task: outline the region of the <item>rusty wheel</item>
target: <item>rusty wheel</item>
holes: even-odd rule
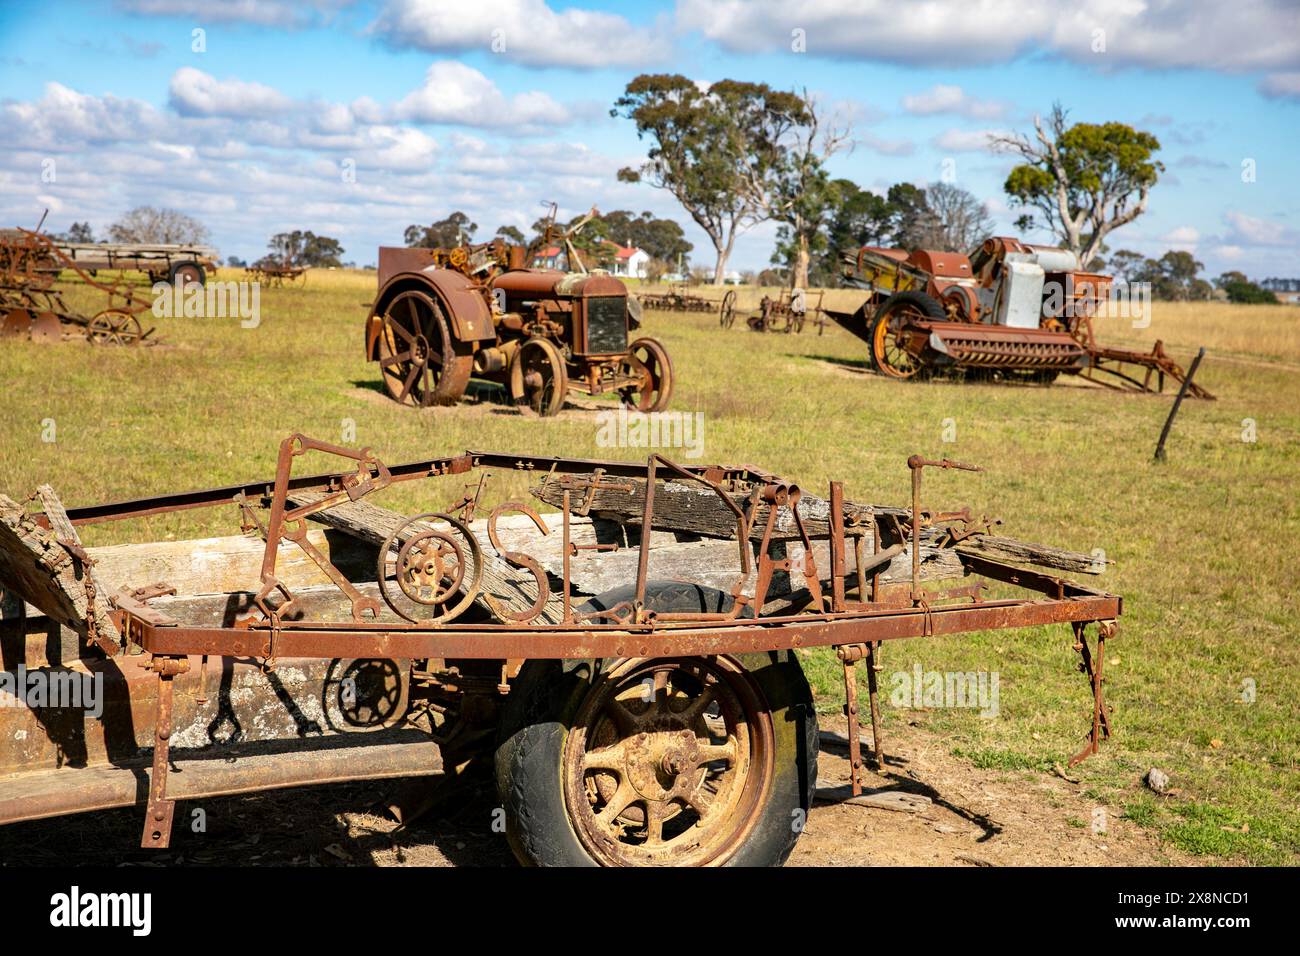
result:
[[[206,272],[199,263],[189,261],[177,263],[170,268],[168,277],[171,284],[183,289],[193,285],[204,286],[206,282]]]
[[[565,797],[581,845],[597,862],[607,865],[699,865],[725,860],[743,842],[754,823],[773,774],[773,733],[770,716],[740,665],[725,658],[625,662],[603,676],[584,702],[568,735],[563,758]]]
[[[472,368],[472,354],[465,350],[457,350],[448,322],[440,305],[424,291],[409,290],[399,294],[389,302],[383,314],[378,344],[378,358],[385,385],[390,395],[400,403],[423,407],[454,404],[464,393]]]
[[[382,598],[396,614],[414,623],[435,624],[453,620],[465,611],[479,593],[484,567],[482,549],[476,537],[460,520],[443,513],[425,513],[409,518],[392,533],[379,550],[377,578]]]
[[[736,290],[729,290],[724,296],[720,306],[719,317],[721,327],[725,329],[729,329],[733,326],[735,319],[735,312]]]
[[[665,348],[658,340],[648,337],[633,341],[619,366],[619,375],[638,378],[640,383],[619,389],[619,394],[627,406],[644,413],[663,411],[669,405],[673,384],[673,372],[671,361]]]
[[[797,661],[789,654],[622,660],[612,661],[528,661],[513,684],[502,719],[502,733],[496,755],[497,779],[511,845],[522,862],[545,865],[772,865],[785,861],[803,827],[816,776],[817,729],[810,691]],[[671,582],[650,582],[645,605],[659,611],[715,612],[730,607],[731,597],[714,589]],[[583,609],[611,608],[631,597],[627,588],[597,598]]]
[[[93,317],[87,327],[87,338],[92,344],[136,345],[141,339],[143,334],[137,317],[121,310],[106,310]]]
[[[942,320],[945,316],[942,306],[933,298],[923,293],[906,292],[895,294],[884,302],[874,317],[871,333],[872,359],[877,369],[887,376],[902,379],[912,378],[922,370],[922,363],[905,348],[903,336],[908,323],[915,320]]]
[[[542,417],[554,416],[563,408],[568,388],[568,376],[563,356],[553,342],[544,338],[531,338],[521,345],[510,366],[510,393],[516,404],[526,406]]]

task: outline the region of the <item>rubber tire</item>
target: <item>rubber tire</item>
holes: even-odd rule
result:
[[[184,261],[173,264],[169,271],[168,278],[168,282],[174,286],[176,282],[178,274],[184,271],[192,271],[197,273],[198,277],[198,285],[202,287],[206,286],[206,271],[200,263],[192,261]]]
[[[928,318],[943,321],[948,317],[939,301],[925,292],[907,291],[893,294],[883,302],[869,322],[868,331],[868,354],[869,362],[873,370],[882,375],[888,375],[881,367],[876,357],[874,344],[878,325],[883,321],[891,307],[900,304],[912,304],[922,311]],[[909,377],[914,379],[923,375],[927,369],[923,366],[915,375]]]
[[[527,866],[594,866],[598,863],[584,850],[569,821],[562,786],[562,758],[568,729],[602,662],[590,660],[528,660],[515,680],[505,705],[495,759],[498,795],[505,812],[507,838],[518,860]],[[818,730],[811,690],[793,650],[734,656],[746,669],[769,706],[773,722],[775,770],[769,797],[747,840],[724,862],[725,866],[775,866],[785,863],[803,827],[794,825],[796,820],[806,823],[814,794],[817,776]],[[662,611],[722,611],[731,607],[732,597],[716,589],[676,582],[648,582],[646,606]],[[634,586],[603,593],[586,604],[583,609],[604,609],[633,598]]]

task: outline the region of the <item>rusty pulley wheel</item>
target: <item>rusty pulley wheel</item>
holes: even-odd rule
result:
[[[626,406],[644,413],[665,411],[669,403],[674,382],[672,365],[666,349],[657,339],[646,337],[632,342],[617,371],[620,376],[638,379],[638,384],[620,388],[619,393]]]
[[[555,416],[563,408],[568,388],[568,377],[564,358],[555,344],[548,339],[537,337],[525,341],[517,351],[510,367],[510,392],[515,403],[529,408],[541,417]]]
[[[390,534],[379,550],[377,580],[383,599],[396,614],[417,624],[436,624],[453,620],[466,610],[479,593],[484,569],[483,553],[477,538],[462,521],[444,513],[424,513],[409,518]]]
[[[383,311],[377,347],[379,362],[386,389],[397,402],[422,407],[453,404],[463,395],[471,374],[473,358],[469,349],[458,348],[442,308],[435,299],[422,290],[408,290],[391,299]]]

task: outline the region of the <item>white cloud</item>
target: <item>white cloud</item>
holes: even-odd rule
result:
[[[193,67],[182,67],[174,73],[169,84],[170,102],[177,112],[184,116],[207,117],[253,117],[277,114],[289,109],[293,102],[281,92],[262,84],[234,79],[220,80]]]
[[[915,151],[915,145],[912,141],[904,139],[894,140],[876,136],[870,133],[862,133],[853,138],[855,146],[863,146],[873,151],[890,156],[909,156]]]
[[[901,100],[905,111],[918,115],[953,114],[988,120],[1001,118],[1009,111],[1010,105],[1003,101],[978,99],[967,94],[960,86],[954,85],[937,84],[928,90],[918,94],[907,95]]]
[[[677,19],[680,29],[697,30],[728,50],[743,52],[789,50],[792,29],[804,29],[809,55],[943,66],[1002,63],[1033,52],[1061,55],[1102,70],[1122,66],[1203,68],[1230,71],[1300,68],[1300,10],[1292,0],[1183,0],[1177,4],[1163,0],[1051,0],[1035,3],[983,3],[966,0],[929,0],[902,8],[895,0],[677,0]],[[1104,52],[1095,52],[1099,37],[1104,39]]]
[[[933,143],[939,149],[950,152],[995,152],[990,145],[990,137],[1008,135],[1005,130],[983,129],[970,130],[953,128],[945,131],[934,138]]]
[[[1168,232],[1161,237],[1161,241],[1173,246],[1195,251],[1196,246],[1201,237],[1199,231],[1191,226],[1180,226]]]
[[[1267,76],[1259,83],[1258,88],[1261,93],[1270,98],[1283,98],[1300,99],[1300,71],[1292,72],[1273,73]]]
[[[505,59],[532,66],[556,66],[580,68],[618,67],[627,68],[663,60],[672,52],[667,31],[659,27],[649,29],[636,26],[620,15],[572,7],[557,12],[544,0],[499,0],[467,4],[457,0],[389,0],[370,29],[395,48],[411,47],[435,53],[451,53],[475,50],[495,53]]]
[[[1232,230],[1226,240],[1231,244],[1272,246],[1283,245],[1292,245],[1300,243],[1300,236],[1293,230],[1279,223],[1230,210],[1224,216]]]
[[[70,149],[79,143],[96,143],[147,137],[165,128],[164,118],[150,105],[141,101],[120,98],[110,95],[98,97],[81,93],[55,82],[46,83],[43,97],[35,103],[7,102],[0,106],[0,140],[11,143],[22,143],[26,148],[59,151]]]
[[[451,123],[483,127],[511,127],[537,125],[563,125],[570,120],[568,112],[547,94],[540,92],[527,92],[508,98],[484,74],[458,61],[442,60],[429,65],[423,86],[409,94],[395,106],[394,115],[400,119],[429,123]]]

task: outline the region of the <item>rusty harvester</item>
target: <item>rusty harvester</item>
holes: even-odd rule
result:
[[[947,371],[1049,384],[1060,374],[1074,374],[1108,388],[1143,392],[1162,391],[1166,379],[1182,384],[1186,374],[1157,341],[1150,353],[1100,346],[1094,336],[1093,321],[1107,307],[1113,286],[1112,277],[1083,271],[1076,255],[1065,249],[1025,244],[1013,238],[995,237],[986,240],[971,254],[919,249],[911,251],[866,246],[843,254],[843,283],[869,293],[865,303],[853,313],[826,310],[827,316],[868,343],[873,367],[888,377],[907,379]],[[1187,395],[1208,400],[1215,397],[1195,383],[1189,383]]]
[[[514,402],[546,417],[559,413],[570,391],[594,396],[616,391],[626,405],[643,412],[663,411],[670,401],[674,373],[666,348],[655,338],[630,336],[640,325],[641,306],[620,280],[600,271],[578,272],[525,268],[526,249],[499,241],[444,249],[382,247],[379,252],[379,291],[366,323],[365,346],[367,358],[379,364],[387,392],[398,402],[423,407],[457,403],[473,376],[507,386]]]
[[[865,664],[875,767],[887,784],[898,783],[885,764],[877,676],[884,643],[909,638],[1068,622],[1089,690],[1090,718],[1082,760],[1111,732],[1101,681],[1105,643],[1116,635],[1121,598],[1030,567],[1098,573],[1093,556],[995,536],[996,520],[922,506],[922,472],[928,468],[978,470],[962,463],[909,458],[912,499],[908,508],[854,503],[831,481],[825,499],[753,466],[680,466],[656,454],[641,464],[478,452],[389,465],[371,453],[292,435],[281,443],[275,477],[261,482],[67,510],[48,485],[36,490],[39,510],[0,496],[0,562],[8,669],[106,675],[107,700],[100,720],[74,708],[3,708],[0,755],[0,823],[117,806],[144,805],[143,846],[167,847],[177,801],[327,781],[439,774],[445,784],[483,760],[495,768],[510,843],[523,861],[547,864],[768,864],[787,858],[814,796],[868,804],[887,795],[863,792],[856,664]],[[852,782],[838,794],[817,788],[817,717],[799,656],[811,648],[834,648],[844,672]],[[94,523],[218,506],[230,509],[246,535],[195,541],[83,549],[76,529]],[[485,503],[486,475],[530,475],[537,508],[521,500]],[[386,488],[419,481],[432,505],[409,517],[373,503]],[[344,461],[339,472],[302,474],[295,466],[308,454]]]

